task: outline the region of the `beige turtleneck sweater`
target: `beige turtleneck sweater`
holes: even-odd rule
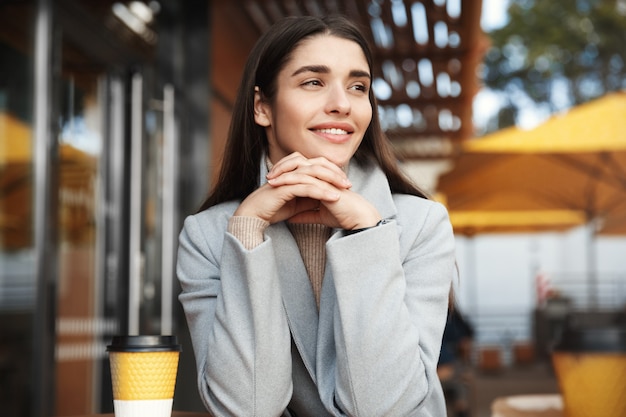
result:
[[[332,229],[324,225],[318,224],[302,224],[288,223],[288,227],[295,239],[297,244],[311,283],[317,306],[319,310],[321,288],[325,269],[326,254],[325,245],[330,236]],[[240,216],[233,216],[229,222],[228,231],[236,237],[237,237],[246,249],[250,250],[261,244],[264,239],[263,233],[270,223],[260,219]],[[273,165],[267,156],[265,160],[268,171],[272,169]]]
[[[319,309],[320,296],[325,267],[326,255],[325,244],[330,236],[332,229],[327,226],[319,224],[298,224],[288,223],[288,227],[295,239],[308,274],[312,287],[318,309]],[[228,231],[232,234],[241,242],[246,249],[251,250],[263,242],[263,233],[265,229],[270,223],[254,217],[232,216],[229,222]]]

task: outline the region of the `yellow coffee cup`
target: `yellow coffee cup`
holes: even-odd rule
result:
[[[136,336],[115,336],[107,347],[109,354],[113,393],[115,417],[137,417],[141,416],[162,417],[170,417],[171,415],[178,364],[181,347],[177,342],[176,336],[165,336],[140,335]]]

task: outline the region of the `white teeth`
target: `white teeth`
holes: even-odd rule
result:
[[[348,134],[348,132],[342,129],[332,128],[328,129],[319,129],[319,132],[323,133],[336,135],[343,134]]]

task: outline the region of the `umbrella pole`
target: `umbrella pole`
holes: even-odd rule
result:
[[[478,301],[478,287],[479,285],[478,280],[475,236],[472,234],[467,236],[465,248],[466,248],[466,254],[468,267],[467,270],[469,274],[469,278],[468,282],[470,291],[469,297],[468,297],[470,306],[469,309],[476,318],[478,314],[479,299]]]
[[[594,219],[588,222],[587,231],[587,266],[588,272],[587,277],[588,299],[588,307],[592,310],[598,309],[598,289],[597,266],[596,237],[596,229],[597,221]]]

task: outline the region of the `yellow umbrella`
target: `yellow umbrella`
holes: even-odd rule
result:
[[[562,115],[555,116],[533,130],[511,128],[464,143],[453,170],[439,178],[438,191],[445,196],[446,204],[451,212],[460,211],[475,213],[486,211],[504,216],[506,212],[515,211],[539,212],[547,210],[564,210],[584,214],[585,221],[594,225],[593,231],[597,233],[615,233],[622,224],[618,221],[626,211],[626,103],[626,92],[618,92],[576,107]],[[595,273],[595,259],[591,247],[588,252],[590,275]],[[590,282],[595,281],[595,277],[590,276]]]
[[[31,135],[31,131],[30,127],[9,113],[0,112],[0,168],[6,164],[18,162],[29,162],[32,154]]]
[[[579,211],[567,210],[452,210],[449,214],[455,233],[468,236],[485,233],[522,233],[546,231],[563,231],[584,224],[586,220],[585,213]]]
[[[449,211],[450,218],[455,234],[460,235],[472,236],[485,233],[524,233],[550,231],[564,231],[585,224],[587,220],[585,213],[581,211],[562,209],[516,210],[509,209],[505,210],[465,210],[455,209]],[[439,193],[435,195],[435,199],[448,206],[445,194]]]
[[[626,151],[626,128],[624,124],[626,117],[626,92],[617,92],[608,94],[601,98],[573,108],[566,112],[554,116],[537,128],[530,130],[526,130],[513,127],[505,129],[480,139],[471,140],[464,144],[464,151],[473,152],[505,153],[509,152],[524,153],[587,153],[619,151]]]
[[[563,115],[555,116],[542,125],[532,130],[509,128],[480,139],[471,140],[464,144],[462,152],[456,160],[454,169],[440,178],[437,190],[444,195],[448,207],[451,211],[458,210],[569,210],[585,213],[587,221],[595,220],[607,227],[614,223],[611,219],[626,212],[626,92],[611,94],[575,108]],[[611,231],[600,229],[599,233]]]
[[[612,216],[610,218],[600,221],[599,229],[599,233],[603,235],[614,236],[626,236],[626,207],[624,207],[620,216],[620,214]]]
[[[9,114],[0,112],[0,248],[7,250],[15,250],[32,245],[33,233],[32,206],[33,202],[32,181],[32,132],[30,126]],[[97,158],[66,144],[61,144],[59,148],[59,177],[61,208],[60,213],[61,230],[74,242],[89,238],[89,233],[93,224],[93,219],[88,217],[93,210],[84,206],[93,200],[92,196],[97,167]]]
[[[30,244],[32,237],[31,222],[31,191],[29,175],[31,170],[32,140],[30,127],[9,113],[0,112],[0,246],[6,248],[24,247]]]

